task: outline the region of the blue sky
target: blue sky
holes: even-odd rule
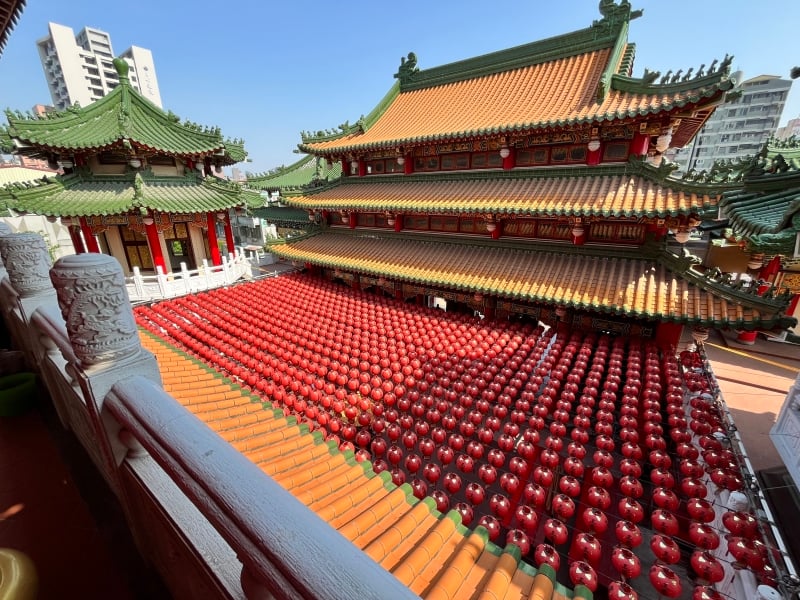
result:
[[[117,55],[132,45],[149,48],[153,53],[163,104],[183,119],[221,128],[225,136],[243,138],[252,162],[238,166],[255,173],[294,162],[301,131],[333,128],[370,112],[391,87],[402,56],[414,50],[423,69],[581,29],[600,17],[597,0],[560,0],[556,2],[509,0],[482,1],[470,0],[403,0],[399,2],[338,2],[311,0],[272,3],[261,0],[241,0],[230,3],[199,0],[190,3],[148,0],[133,2],[30,0],[0,59],[0,107],[27,110],[36,103],[51,103],[34,42],[47,34],[48,20],[71,27],[77,32],[86,25],[109,32]],[[629,39],[637,45],[634,75],[641,75],[645,67],[662,71],[695,68],[731,53],[735,57],[733,67],[744,72],[745,79],[766,73],[788,79],[790,68],[800,64],[800,50],[796,45],[800,3],[783,0],[763,0],[757,4],[743,0],[632,0],[633,8],[644,10],[644,16],[632,22]],[[782,120],[800,116],[800,91],[792,89]]]

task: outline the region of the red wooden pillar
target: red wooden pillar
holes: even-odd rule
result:
[[[657,324],[655,334],[655,340],[658,347],[663,350],[678,347],[682,335],[683,325],[677,323],[662,321]]]
[[[235,253],[235,248],[232,227],[230,222],[230,218],[229,214],[225,211],[224,227],[227,247],[228,249],[228,253]]]
[[[592,150],[593,145],[590,141],[587,153],[587,165],[594,166],[600,164],[601,160],[602,148],[599,141],[594,140],[592,141],[596,141],[597,147],[596,149]]]
[[[404,174],[407,175],[414,173],[414,161],[413,157],[410,153],[405,155],[404,170]]]
[[[153,262],[156,268],[160,266],[163,272],[164,273],[168,273],[161,247],[161,246],[157,228],[154,222],[150,224],[145,224],[145,230]]]
[[[516,165],[516,151],[515,147],[506,148],[500,151],[504,153],[504,150],[508,152],[507,156],[502,156],[502,168],[505,170],[509,170],[513,169]]]
[[[77,254],[86,253],[86,249],[84,245],[83,240],[79,234],[78,230],[75,226],[71,225],[67,227],[76,253]]]
[[[356,229],[355,228],[357,224],[357,213],[353,211],[351,211],[348,216],[349,220],[348,225],[349,223],[349,228],[354,229]]]
[[[629,152],[629,156],[646,156],[649,148],[650,135],[641,133],[636,133],[630,146]]]
[[[367,168],[366,161],[362,159],[360,159],[356,162],[358,162],[358,177],[362,177],[366,176],[367,172]]]
[[[211,255],[212,265],[217,266],[222,264],[216,232],[216,213],[207,213],[207,223],[209,247]]]
[[[101,251],[92,231],[91,227],[88,223],[85,217],[80,217],[79,220],[81,230],[89,253],[100,253]]]
[[[342,158],[341,160],[342,166],[341,171],[342,169],[342,176],[346,177],[351,175],[350,174],[350,162],[346,158]]]
[[[395,217],[394,230],[395,232],[399,232],[402,230],[403,224],[403,215],[398,213]]]

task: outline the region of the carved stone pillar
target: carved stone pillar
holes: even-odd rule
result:
[[[0,222],[0,237],[9,235],[13,233],[12,229],[8,224]],[[1,281],[8,276],[7,271],[3,262],[0,257],[0,281]]]
[[[68,335],[76,356],[85,367],[103,362],[123,360],[140,352],[141,347],[121,268],[117,260],[105,254],[87,253],[63,257],[56,262],[49,274],[57,293],[59,306],[64,319]]]
[[[40,305],[54,300],[54,292],[49,277],[49,272],[51,261],[45,240],[38,233],[27,232],[0,235],[0,255],[5,266],[10,283],[20,298],[20,307],[27,322],[35,309]]]

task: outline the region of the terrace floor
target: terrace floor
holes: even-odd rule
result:
[[[33,559],[39,574],[39,598],[82,598],[153,599],[168,598],[169,594],[154,571],[139,558],[121,515],[115,510],[112,495],[77,442],[62,428],[47,399],[41,394],[30,411],[20,416],[0,418],[0,546],[24,551]],[[713,332],[706,344],[706,349],[724,396],[734,416],[755,468],[768,470],[781,462],[767,434],[800,368],[800,347],[759,339],[754,346],[744,346],[727,334]]]

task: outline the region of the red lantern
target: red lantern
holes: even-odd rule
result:
[[[624,497],[618,504],[618,509],[620,516],[624,519],[634,523],[638,523],[642,521],[644,517],[644,509],[637,501],[629,497]]]
[[[660,508],[674,512],[679,508],[679,500],[676,494],[667,488],[658,487],[653,490],[652,498],[654,503]]]
[[[569,496],[574,497],[578,496],[581,492],[581,483],[576,478],[569,475],[564,475],[559,481],[559,490],[563,493]]]
[[[544,543],[537,545],[534,551],[534,560],[539,568],[544,564],[550,565],[554,570],[558,571],[560,567],[560,556],[556,549],[551,545]]]
[[[659,564],[655,564],[650,568],[649,576],[651,584],[658,593],[669,598],[676,598],[680,596],[682,589],[680,579],[674,571],[663,565]]]
[[[688,515],[694,520],[703,523],[709,523],[715,520],[716,514],[711,503],[703,499],[693,498],[686,501],[686,507]]]
[[[569,533],[565,524],[561,521],[555,518],[551,518],[544,522],[543,530],[545,537],[557,546],[563,544],[567,541]]]
[[[615,527],[615,534],[619,543],[629,548],[634,548],[639,546],[642,541],[642,534],[638,526],[632,522],[627,520],[619,520]]]
[[[679,523],[674,514],[663,509],[657,509],[652,512],[651,519],[652,528],[661,533],[671,536],[677,535],[679,528]]]
[[[552,511],[554,515],[563,521],[569,520],[573,515],[575,511],[575,503],[567,494],[557,494],[552,501]]]
[[[501,526],[499,521],[494,517],[490,515],[483,515],[479,521],[478,526],[482,526],[487,530],[490,540],[494,541],[498,538],[501,532]]]
[[[709,586],[696,586],[693,591],[692,600],[727,600],[727,597],[723,595],[711,587]]]
[[[724,569],[718,560],[707,551],[695,550],[690,559],[690,563],[693,569],[700,579],[711,584],[717,583],[724,578]]]
[[[589,505],[603,510],[607,510],[611,503],[611,496],[608,491],[598,486],[591,486],[587,492],[586,496],[586,500]]]
[[[707,494],[707,488],[699,479],[692,477],[686,477],[681,480],[681,489],[685,496],[689,498],[705,498]]]
[[[617,546],[613,549],[611,559],[614,567],[625,579],[632,579],[637,577],[641,572],[641,565],[637,556],[628,548],[621,546]]]
[[[608,600],[638,600],[638,594],[629,584],[619,581],[613,581],[608,584],[607,593]]]
[[[597,563],[600,559],[602,554],[602,548],[599,540],[590,534],[583,532],[575,536],[573,540],[573,550],[572,555],[593,565]]]
[[[692,543],[699,548],[706,550],[712,550],[718,548],[720,541],[719,536],[713,528],[705,524],[693,521],[689,524],[688,533],[689,538]]]
[[[677,544],[672,538],[660,534],[656,534],[651,537],[650,545],[651,549],[658,560],[668,564],[676,564],[680,559],[680,550]]]
[[[644,490],[643,486],[639,480],[632,476],[627,475],[619,479],[618,488],[623,495],[633,498],[640,498],[643,494]]]
[[[570,564],[569,572],[570,578],[574,585],[582,585],[589,589],[592,592],[596,591],[598,583],[597,575],[593,568],[587,563],[583,561],[575,561]]]
[[[538,527],[539,520],[539,516],[536,510],[530,506],[525,504],[520,504],[515,511],[516,520],[519,526],[526,532],[530,534],[535,533]]]
[[[591,507],[582,512],[582,520],[587,530],[595,534],[601,534],[607,530],[608,526],[608,520],[604,512],[597,508]]]

